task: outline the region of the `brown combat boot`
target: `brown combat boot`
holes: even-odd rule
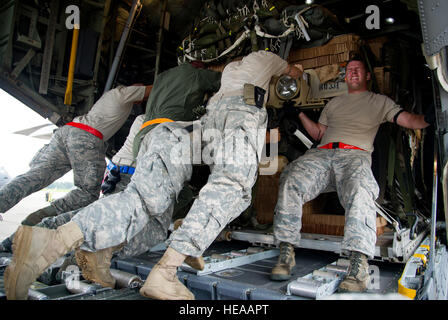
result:
[[[197,270],[203,270],[205,266],[205,264],[204,260],[202,256],[196,257],[191,256],[187,256],[184,262],[193,268]],[[178,220],[174,221],[174,230],[178,229],[182,224],[183,220],[184,219],[176,219]]]
[[[282,281],[291,279],[291,271],[295,264],[295,255],[294,248],[291,244],[284,242],[280,242],[280,254],[276,266],[271,270],[271,274],[270,276],[271,280],[278,281]]]
[[[367,256],[359,252],[353,251],[350,254],[350,262],[348,272],[346,277],[339,286],[338,292],[364,292],[367,290],[367,286],[370,281],[369,270],[368,271],[369,266]]]
[[[75,222],[70,222],[54,230],[36,227],[24,226],[20,226],[15,234],[13,242],[13,257],[12,261],[5,271],[4,278],[4,285],[6,294],[8,300],[23,300],[27,299],[29,288],[41,273],[59,258],[65,254],[73,250],[81,245],[84,239],[83,234]]]
[[[122,247],[122,245],[112,247],[100,250],[93,252],[87,251],[80,249],[76,250],[75,254],[77,263],[80,268],[81,268],[83,277],[87,280],[97,283],[104,287],[114,288],[116,282],[115,278],[111,275],[110,268],[111,260],[113,253]]]
[[[161,300],[194,300],[195,298],[193,294],[180,282],[177,276],[177,267],[181,265],[186,256],[169,247],[161,259],[153,268],[147,278],[143,286],[140,290],[140,294],[149,298]]]

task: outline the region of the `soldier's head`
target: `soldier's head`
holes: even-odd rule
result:
[[[367,71],[365,63],[363,59],[359,56],[355,56],[347,62],[346,69],[346,76],[345,80],[347,84],[349,93],[353,93],[362,92],[367,90],[367,83],[371,77],[370,72]]]

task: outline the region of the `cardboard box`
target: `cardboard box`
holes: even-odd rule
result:
[[[384,44],[388,41],[388,38],[384,36],[382,37],[380,37],[367,40],[366,43],[368,45],[372,52],[375,56],[377,60],[377,61],[381,62],[382,48]]]
[[[331,235],[344,236],[345,215],[318,214],[304,214],[302,217],[302,227],[301,232],[307,233],[320,234]],[[388,222],[382,217],[376,217],[377,230],[376,235],[378,236],[385,232],[384,230]]]
[[[375,77],[381,94],[387,95],[391,94],[392,89],[391,91],[390,74],[389,67],[385,66],[383,67],[375,67],[374,70]]]
[[[302,216],[302,227],[301,232],[308,233],[330,235],[343,236],[344,234],[345,219],[344,210],[337,199],[337,193],[322,193],[316,198],[304,204],[302,208],[303,213]],[[378,236],[385,232],[385,228],[387,227],[387,222],[382,216],[377,216],[376,220],[377,230],[376,234]],[[325,214],[325,210],[331,210],[332,214]],[[339,206],[339,211],[334,202],[335,200]]]
[[[309,59],[321,56],[332,55],[349,51],[358,51],[360,44],[360,40],[359,36],[352,34],[346,34],[344,35],[336,36],[331,39],[327,44],[320,46],[309,48],[298,49],[291,52],[289,56],[289,60],[292,61]]]
[[[302,65],[305,70],[319,67],[331,64],[340,63],[348,61],[354,54],[354,51],[347,51],[347,52],[331,55],[319,56],[314,58],[296,61],[294,61],[294,62]]]
[[[258,223],[263,224],[269,224],[273,223],[274,211],[277,202],[278,196],[278,188],[279,184],[280,172],[273,175],[260,175],[258,178],[253,206],[256,211],[256,218]]]
[[[316,47],[293,50],[290,54],[288,60],[303,65],[304,69],[307,69],[319,67],[330,64],[338,63],[346,61],[350,59],[352,54],[358,51],[361,43],[359,36],[352,34],[346,34],[332,38],[327,44]]]

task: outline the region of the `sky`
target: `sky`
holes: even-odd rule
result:
[[[0,117],[0,169],[2,166],[11,178],[12,178],[29,170],[29,163],[33,157],[49,140],[42,139],[18,134],[14,134],[14,132],[26,129],[43,124],[49,124],[51,125],[38,130],[33,135],[51,132],[57,127],[21,102],[0,88],[0,108],[1,112]],[[73,175],[71,171],[58,181],[73,181]]]

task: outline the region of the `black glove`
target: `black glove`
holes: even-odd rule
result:
[[[268,116],[267,127],[267,129],[272,129],[276,128],[280,126],[281,119],[283,118],[283,110],[281,109],[270,108],[266,108]]]
[[[118,168],[114,168],[108,172],[101,186],[101,190],[103,194],[105,194],[112,193],[115,189],[117,183],[121,180],[120,175]]]
[[[301,112],[301,110],[293,105],[285,103],[283,109],[285,118],[294,120],[298,120],[298,117]]]
[[[289,119],[285,119],[283,123],[284,125],[284,129],[287,135],[294,135],[295,132],[298,128],[299,130],[299,124],[297,121]]]

